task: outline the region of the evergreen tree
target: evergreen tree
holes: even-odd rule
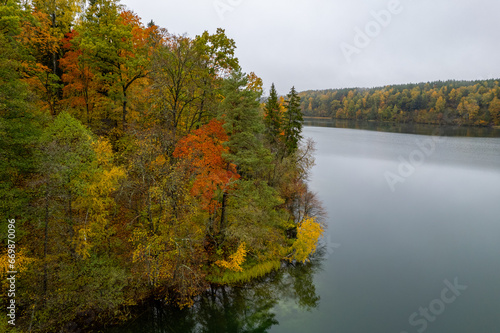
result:
[[[302,138],[301,134],[303,123],[303,117],[301,112],[300,103],[300,97],[293,86],[291,90],[287,96],[286,107],[285,122],[284,126],[285,142],[287,148],[286,152],[288,155],[292,154],[296,151],[298,147],[298,143]]]
[[[271,159],[269,151],[263,147],[262,142],[259,138],[264,130],[263,122],[259,110],[259,102],[260,94],[256,92],[246,88],[248,81],[245,75],[239,71],[235,71],[225,82],[223,89],[224,99],[220,106],[220,114],[225,123],[223,126],[229,136],[229,140],[227,144],[229,148],[229,153],[228,160],[237,165],[238,173],[244,178],[248,178],[256,175],[268,168]]]
[[[222,90],[225,97],[220,106],[219,113],[224,123],[223,128],[229,136],[229,140],[225,143],[229,149],[225,157],[230,163],[234,163],[243,181],[248,180],[262,179],[264,175],[270,170],[270,164],[272,159],[269,150],[265,149],[260,138],[264,129],[263,120],[262,116],[259,111],[259,100],[261,93],[248,88],[248,78],[239,70],[233,72],[229,78],[225,80],[224,85]],[[223,193],[220,218],[220,229],[224,230],[227,223],[227,213],[228,193]],[[223,243],[224,235],[219,242]]]
[[[271,145],[275,145],[281,132],[281,115],[280,117],[278,98],[274,83],[273,83],[271,87],[270,94],[264,109],[265,110],[264,121],[266,129],[265,133],[266,133],[267,138]]]

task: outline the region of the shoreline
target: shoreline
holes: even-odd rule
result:
[[[500,130],[500,126],[488,125],[480,126],[482,125],[459,124],[461,125],[453,124],[439,124],[435,123],[413,122],[400,122],[392,121],[370,120],[346,119],[338,119],[330,117],[323,117],[303,116],[303,120],[325,120],[332,121],[351,122],[364,123],[379,124],[402,125],[424,125],[437,126],[456,127],[473,128],[484,129],[488,129]]]

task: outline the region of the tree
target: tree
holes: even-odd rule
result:
[[[302,139],[301,133],[303,124],[303,119],[300,107],[300,98],[297,93],[293,86],[291,90],[287,96],[287,100],[285,117],[284,130],[284,138],[287,149],[285,154],[289,155],[293,153],[297,150],[299,141]]]
[[[84,16],[81,24],[77,29],[80,33],[76,38],[76,44],[80,46],[84,57],[89,60],[88,64],[92,69],[100,86],[99,91],[107,97],[117,101],[121,108],[121,116],[122,128],[126,128],[129,98],[127,94],[131,85],[146,75],[148,66],[147,34],[138,17],[129,11],[121,11],[121,7],[116,0],[96,0],[91,2]],[[118,122],[119,117],[114,119],[109,119],[109,110],[107,110],[106,119]]]
[[[14,1],[9,1],[0,7],[0,144],[0,215],[2,219],[1,225],[6,227],[7,218],[18,218],[19,224],[23,220],[28,218],[26,208],[32,195],[25,189],[27,184],[35,172],[37,160],[35,153],[35,145],[41,130],[41,123],[43,119],[31,101],[35,98],[26,83],[21,79],[24,72],[23,61],[30,57],[28,51],[22,43],[22,28],[29,21],[29,14],[25,11]],[[4,232],[2,238],[7,237]]]
[[[195,79],[203,74],[199,65],[200,60],[197,48],[192,40],[184,36],[171,36],[164,29],[162,39],[154,53],[151,68],[153,102],[152,109],[152,116],[155,122],[172,135],[169,151],[172,153],[178,139],[194,129],[201,115],[197,114],[198,109],[196,103],[199,96]]]
[[[54,75],[60,76],[61,73],[58,66],[58,60],[61,55],[59,52],[61,48],[61,42],[65,34],[70,32],[77,14],[79,14],[85,3],[81,0],[34,0],[32,3],[34,8],[38,11],[47,15],[49,22],[48,29],[50,34],[57,42],[57,47],[52,49],[46,56],[42,63],[50,68],[50,69]]]
[[[463,97],[460,103],[457,108],[458,113],[463,117],[461,118],[468,120],[472,125],[476,118],[480,109],[479,106],[475,100],[469,98]]]
[[[441,96],[437,99],[436,104],[436,108],[435,108],[437,113],[443,113],[445,109],[446,103],[445,99]]]
[[[41,103],[41,108],[48,109],[52,115],[56,115],[59,110],[58,102],[60,97],[61,88],[62,88],[57,66],[54,68],[53,59],[59,53],[60,43],[57,35],[52,34],[50,17],[45,13],[35,10],[30,14],[30,19],[25,21],[21,36],[23,45],[29,53],[29,57],[25,58],[25,74],[32,91],[36,92]]]
[[[80,195],[87,185],[82,177],[94,157],[91,143],[92,139],[91,134],[75,119],[66,113],[61,113],[54,121],[52,125],[46,129],[40,139],[42,153],[40,167],[40,172],[43,177],[41,181],[43,185],[39,188],[43,193],[44,226],[43,257],[44,262],[43,285],[43,294],[45,295],[48,289],[48,270],[49,238],[55,243],[56,235],[62,235],[68,250],[75,256],[76,250],[74,243],[75,237],[75,220],[73,212],[75,199]],[[54,235],[51,231],[51,224],[60,228]],[[51,219],[61,223],[50,224]]]
[[[234,40],[227,37],[224,29],[218,28],[215,34],[210,34],[206,31],[201,35],[195,37],[194,43],[201,61],[200,66],[201,71],[199,77],[196,81],[200,91],[197,103],[200,106],[197,112],[197,127],[201,126],[208,118],[214,116],[213,111],[219,101],[220,90],[223,79],[229,76],[231,72],[240,68],[238,59],[234,56],[236,47]]]
[[[99,92],[100,87],[97,79],[90,66],[91,60],[86,52],[84,52],[77,43],[81,39],[75,38],[79,35],[77,31],[73,30],[72,32],[67,34],[64,40],[63,47],[65,51],[65,55],[59,62],[64,72],[62,79],[65,84],[63,91],[63,99],[71,110],[76,110],[80,119],[85,119],[85,122],[90,126],[95,109],[101,107],[100,103],[103,99]],[[80,115],[80,110],[83,111],[84,115]]]
[[[493,121],[496,126],[500,125],[500,98],[499,100],[496,96],[491,102],[489,106],[489,111]]]
[[[264,109],[265,113],[264,118],[264,123],[266,127],[266,131],[265,131],[267,138],[271,145],[275,145],[279,139],[280,134],[281,135],[282,130],[281,121],[280,106],[278,102],[278,98],[274,83],[273,83],[271,87],[270,94]]]
[[[239,68],[238,60],[234,55],[235,45],[234,41],[226,36],[224,30],[218,29],[216,33],[211,35],[206,31],[201,35],[191,39],[185,36],[170,35],[165,29],[159,31],[159,41],[153,53],[151,65],[152,93],[152,103],[149,115],[154,122],[171,133],[169,152],[171,154],[178,139],[205,124],[215,116],[214,111],[220,101],[221,89],[223,79],[233,71]]]
[[[230,150],[223,144],[228,141],[228,137],[223,128],[223,122],[212,119],[209,123],[196,130],[179,141],[174,152],[174,157],[181,158],[195,178],[191,192],[196,197],[200,197],[203,208],[207,210],[210,214],[214,214],[221,206],[220,200],[221,194],[226,195],[239,177],[236,171],[236,166],[223,158]]]
[[[246,253],[247,251],[245,248],[245,244],[243,241],[238,247],[237,251],[233,254],[230,256],[230,260],[228,261],[224,260],[220,260],[216,262],[217,265],[221,267],[235,271],[239,271],[240,272],[243,270],[241,266],[241,265],[245,260]]]
[[[292,260],[296,260],[304,263],[312,253],[314,253],[316,249],[318,239],[322,235],[324,230],[320,224],[316,222],[314,218],[305,217],[303,221],[299,224],[297,238],[293,244],[292,248],[294,252],[292,252]]]
[[[102,139],[92,141],[92,148],[95,155],[84,175],[79,177],[86,181],[85,186],[80,196],[75,199],[75,214],[79,219],[78,223],[75,227],[75,245],[77,254],[83,258],[87,258],[94,254],[103,254],[107,255],[110,250],[107,244],[106,240],[113,236],[114,232],[110,222],[112,213],[116,206],[113,194],[118,188],[121,180],[125,178],[125,171],[123,167],[113,165],[113,154],[111,146],[106,140]]]
[[[225,221],[224,238],[226,248],[230,249],[244,242],[254,258],[261,264],[270,261],[274,261],[285,256],[286,246],[285,232],[289,223],[289,213],[283,209],[284,200],[280,196],[277,190],[267,185],[266,181],[256,180],[240,180],[234,192],[228,197],[227,204],[227,220]]]
[[[257,177],[257,175],[265,173],[269,169],[271,160],[270,154],[268,150],[264,148],[260,136],[264,130],[263,121],[259,109],[259,101],[260,93],[247,89],[248,79],[241,71],[235,71],[231,75],[225,82],[223,89],[224,100],[221,102],[218,110],[220,119],[224,121],[223,127],[229,136],[229,140],[227,144],[229,151],[227,156],[228,160],[235,164],[240,175],[244,178]]]

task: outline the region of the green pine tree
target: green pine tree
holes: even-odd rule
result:
[[[223,91],[225,98],[220,106],[219,114],[225,122],[224,127],[230,138],[227,144],[230,150],[228,160],[237,165],[238,173],[244,178],[249,178],[256,177],[266,171],[269,167],[271,159],[269,150],[265,149],[260,138],[264,130],[264,127],[259,108],[259,103],[260,93],[251,90],[246,88],[248,81],[245,75],[239,71],[232,73],[231,77],[225,80]]]
[[[265,112],[264,123],[266,128],[265,129],[265,133],[269,143],[273,146],[277,143],[279,136],[281,132],[281,119],[279,111],[279,107],[278,98],[274,83],[271,85],[270,95],[264,108]]]
[[[293,86],[290,92],[287,96],[285,120],[284,129],[286,149],[286,154],[291,155],[297,150],[299,141],[302,139],[301,133],[303,124],[303,118],[300,107],[300,97]]]

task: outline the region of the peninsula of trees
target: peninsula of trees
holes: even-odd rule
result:
[[[483,80],[481,81],[441,81],[416,84],[396,85],[370,89],[364,88],[310,91],[301,92],[301,109],[305,116],[324,117],[339,119],[382,121],[391,121],[401,123],[420,123],[453,125],[486,126],[500,125],[500,89],[498,80]]]
[[[243,74],[235,54],[235,42],[220,29],[213,33],[205,32],[193,38],[171,34],[153,23],[143,25],[139,17],[113,0],[68,0],[44,0],[22,1],[6,0],[0,7],[0,171],[2,290],[6,290],[9,255],[15,252],[16,287],[16,326],[8,326],[6,319],[0,321],[0,331],[69,332],[74,326],[116,322],[127,318],[129,307],[150,298],[161,299],[181,307],[191,305],[195,296],[205,291],[210,284],[238,284],[263,275],[280,267],[284,261],[303,262],[315,251],[317,241],[323,231],[321,205],[307,188],[306,179],[313,162],[313,143],[301,139],[302,118],[299,96],[293,87],[285,98],[278,98],[274,88],[266,105],[261,105],[262,80],[254,74]],[[15,251],[7,252],[7,222],[15,220]],[[3,292],[0,302],[5,310],[10,299]]]

